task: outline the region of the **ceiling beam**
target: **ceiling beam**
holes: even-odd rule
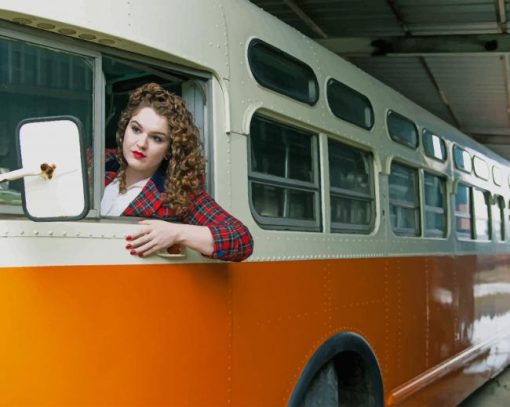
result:
[[[322,38],[326,39],[328,36],[315,22],[310,16],[308,16],[296,2],[295,0],[283,0],[286,5],[294,11],[294,12],[308,27]]]
[[[450,53],[464,54],[475,53],[505,53],[510,52],[510,34],[481,34],[479,35],[452,35],[430,36],[400,37],[389,37],[371,38],[365,37],[337,38],[317,39],[316,41],[337,54],[348,55],[374,55],[409,54],[420,55]]]
[[[507,32],[507,20],[506,13],[505,0],[494,0],[495,2],[496,12],[496,16],[498,25],[500,32],[506,34]]]
[[[495,145],[510,145],[510,135],[498,135],[478,134],[471,134],[474,139],[480,143],[484,144]]]

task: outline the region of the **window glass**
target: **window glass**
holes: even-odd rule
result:
[[[453,148],[454,163],[456,168],[465,172],[471,173],[472,169],[472,165],[471,158],[470,154],[465,150],[455,145]]]
[[[252,206],[256,220],[261,224],[270,228],[281,228],[301,230],[320,230],[320,217],[317,136],[255,115],[251,123],[250,136],[250,167],[249,176]]]
[[[489,167],[486,161],[477,156],[474,156],[473,161],[474,170],[475,174],[477,177],[485,180],[489,180],[489,174],[490,176]]]
[[[472,233],[473,225],[471,215],[471,188],[466,185],[462,184],[458,184],[457,189],[455,196],[455,208],[456,226],[457,236],[461,238],[465,238],[469,239],[472,238]]]
[[[425,192],[425,236],[436,237],[444,237],[446,234],[446,203],[445,192],[446,180],[442,177],[441,177],[427,173],[424,174]]]
[[[412,121],[397,113],[393,112],[389,112],[387,117],[387,121],[388,131],[391,138],[395,141],[401,144],[414,148],[418,147],[418,134],[417,129],[415,125]]]
[[[505,223],[504,207],[505,205],[503,197],[498,196],[494,198],[493,209],[493,232],[494,238],[500,241],[505,241]]]
[[[278,49],[259,40],[254,40],[249,44],[248,56],[250,68],[256,80],[263,86],[280,93],[300,101],[310,104],[315,104],[318,99],[318,85],[316,77],[312,69],[304,63]]]
[[[422,137],[424,150],[426,155],[430,157],[441,161],[445,161],[447,157],[446,154],[446,147],[445,143],[443,139],[437,135],[425,129]]]
[[[354,233],[368,233],[373,225],[374,217],[374,195],[372,181],[371,155],[339,142],[330,139],[328,142],[330,181],[331,205],[331,215],[332,231],[348,231]]]
[[[368,98],[355,90],[334,79],[330,79],[328,82],[327,91],[327,97],[328,103],[334,115],[344,120],[366,129],[370,129],[373,125],[373,111],[372,106]]]
[[[491,238],[490,221],[490,217],[489,194],[482,191],[473,187],[473,195],[475,219],[475,223],[476,239],[484,240],[488,240]]]
[[[394,162],[391,167],[391,172],[389,178],[390,217],[393,230],[396,234],[403,235],[411,235],[416,236],[420,234],[420,223],[419,219],[420,211],[418,183],[418,175],[417,170]]]
[[[499,167],[493,166],[492,171],[493,176],[493,180],[494,184],[498,186],[502,186],[503,180],[503,178],[501,170]]]
[[[27,42],[0,36],[0,172],[7,172],[18,168],[16,145],[16,127],[21,120],[33,117],[71,115],[76,117],[82,122],[85,148],[90,148],[92,144],[93,100],[93,59],[91,58]],[[21,181],[0,183],[0,205],[21,205]],[[93,172],[90,168],[91,177]]]

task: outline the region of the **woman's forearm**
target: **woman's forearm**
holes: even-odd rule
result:
[[[179,224],[179,232],[177,242],[180,244],[190,248],[199,252],[207,256],[212,256],[214,249],[214,242],[213,237],[209,228],[205,226],[201,226],[185,224]]]

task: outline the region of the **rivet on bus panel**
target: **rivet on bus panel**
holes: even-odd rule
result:
[[[40,235],[39,234],[39,230],[38,232],[37,230],[32,233],[36,236]]]
[[[57,27],[53,24],[47,23],[38,23],[36,26],[39,28],[47,30],[51,30],[56,28]]]
[[[48,234],[49,236],[53,236],[54,232],[53,234],[53,231],[49,231]]]
[[[18,17],[17,18],[13,18],[13,22],[23,25],[27,25],[32,24],[32,21],[30,19]]]

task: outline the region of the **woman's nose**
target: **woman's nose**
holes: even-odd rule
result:
[[[148,138],[146,134],[144,134],[139,137],[137,141],[137,146],[140,148],[147,148]]]

